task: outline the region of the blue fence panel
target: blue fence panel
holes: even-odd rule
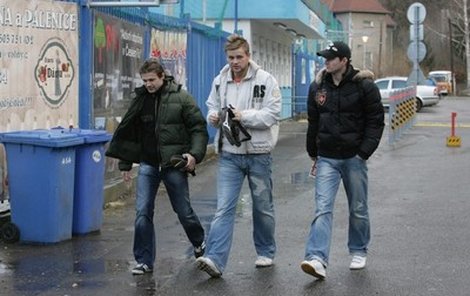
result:
[[[292,88],[290,87],[281,87],[282,102],[281,119],[287,119],[292,117],[293,108],[292,93]]]
[[[188,91],[194,96],[205,117],[207,114],[207,108],[205,102],[210,92],[212,81],[219,72],[226,62],[224,51],[224,43],[228,34],[220,32],[214,31],[214,35],[210,37],[210,32],[196,24],[192,24],[191,30],[188,36],[187,61]],[[216,131],[214,128],[209,128],[210,143],[213,142]]]

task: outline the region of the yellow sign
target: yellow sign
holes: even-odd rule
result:
[[[461,138],[458,136],[451,136],[447,137],[447,146],[450,147],[460,147],[461,145]]]

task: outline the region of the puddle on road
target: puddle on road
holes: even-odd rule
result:
[[[79,260],[74,262],[73,272],[79,274],[92,274],[109,273],[124,272],[128,270],[130,265],[129,261],[123,260],[106,260],[99,258],[100,259]]]
[[[290,183],[293,184],[306,184],[313,183],[313,178],[309,176],[309,172],[307,171],[305,172],[300,172],[292,173],[290,177]]]
[[[0,262],[0,274],[6,274],[12,271],[11,270],[7,265],[6,265]]]

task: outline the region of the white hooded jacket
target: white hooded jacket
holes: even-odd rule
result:
[[[257,154],[268,153],[275,147],[278,137],[279,127],[278,123],[280,118],[281,108],[281,93],[276,79],[270,74],[262,69],[254,62],[250,59],[248,71],[246,75],[241,82],[237,84],[232,78],[231,71],[229,65],[224,66],[217,77],[213,80],[211,91],[206,103],[208,109],[207,122],[212,114],[218,114],[225,107],[231,105],[235,108],[241,111],[241,123],[251,135],[251,140],[241,143],[240,147],[230,144],[227,139],[222,138],[222,150],[228,152],[236,154]],[[213,127],[219,128],[214,140],[216,153],[218,152],[220,135],[220,121],[219,124]]]

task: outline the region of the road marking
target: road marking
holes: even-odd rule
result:
[[[451,127],[451,123],[433,122],[419,122],[415,124],[415,126],[422,127]],[[470,124],[468,123],[458,123],[454,126],[457,128],[470,128]]]

